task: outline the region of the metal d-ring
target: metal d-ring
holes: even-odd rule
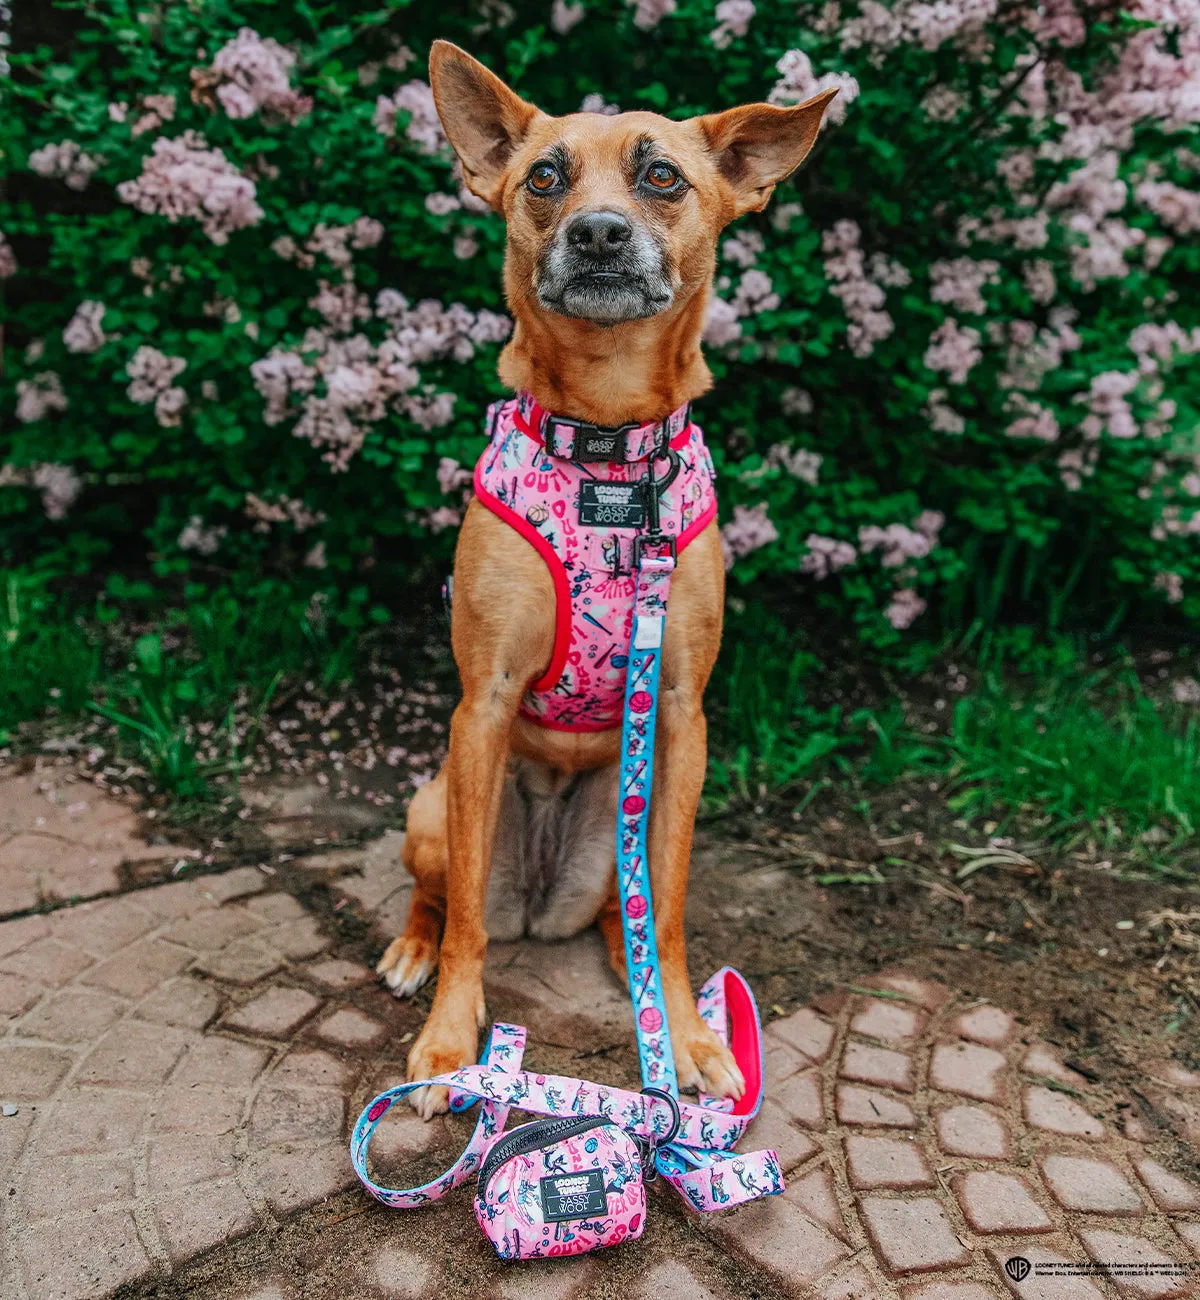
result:
[[[643,1087],[642,1094],[653,1099],[658,1099],[666,1102],[670,1108],[672,1115],[672,1126],[664,1136],[655,1135],[651,1124],[653,1146],[667,1145],[673,1141],[679,1130],[681,1123],[681,1114],[677,1100],[668,1092],[662,1089],[654,1087]]]

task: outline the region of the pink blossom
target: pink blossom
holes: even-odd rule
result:
[[[101,160],[85,153],[80,145],[70,140],[48,144],[30,153],[28,163],[31,171],[47,179],[62,179],[69,189],[81,191],[87,187],[93,174],[101,164]]]
[[[710,39],[716,49],[726,49],[734,40],[744,38],[756,11],[753,0],[720,0],[715,9],[715,16],[719,24],[710,34]]]
[[[948,395],[947,390],[939,388],[930,391],[925,407],[925,414],[933,431],[958,436],[965,431],[966,423],[964,417],[947,404],[946,399]]]
[[[847,542],[813,533],[806,538],[805,544],[808,549],[800,563],[800,571],[820,581],[854,563],[857,558],[857,552],[854,546]]]
[[[472,484],[472,472],[451,457],[440,457],[437,473],[438,484],[443,494],[448,495]]]
[[[15,412],[17,419],[24,423],[33,423],[42,419],[49,413],[66,411],[69,405],[57,373],[48,370],[25,380],[19,380],[16,386],[17,400]]]
[[[71,466],[59,464],[40,463],[23,467],[8,465],[0,466],[0,486],[15,486],[36,487],[41,493],[43,510],[47,518],[57,521],[65,517],[82,488],[82,482]]]
[[[805,390],[794,386],[789,386],[783,390],[780,396],[780,405],[783,412],[788,415],[795,416],[806,416],[812,413],[814,406],[811,394]]]
[[[775,466],[783,469],[795,478],[814,487],[818,485],[820,468],[823,462],[822,454],[803,448],[791,448],[784,444],[775,444],[769,449],[765,459],[765,466]]]
[[[1166,571],[1157,573],[1153,581],[1153,588],[1164,592],[1168,603],[1175,604],[1180,603],[1183,599],[1184,594],[1182,576],[1176,573]]]
[[[890,8],[873,0],[863,0],[859,7],[859,16],[842,27],[839,36],[843,50],[865,48],[871,52],[873,61],[879,63],[886,52],[910,41],[931,53],[949,40],[959,39],[966,51],[978,54],[979,39],[984,27],[996,12],[997,0],[935,0],[931,3],[902,0]]]
[[[294,92],[290,86],[290,73],[296,62],[296,55],[272,39],[260,37],[252,28],[242,27],[236,37],[219,49],[211,69],[225,79],[215,93],[230,119],[246,119],[257,112],[293,124],[312,109],[312,99]]]
[[[949,305],[958,311],[980,315],[988,308],[980,290],[986,285],[999,283],[999,264],[992,260],[978,260],[967,257],[934,262],[931,266],[931,301]]]
[[[424,202],[426,210],[433,216],[441,217],[460,209],[461,203],[455,195],[446,193],[435,192],[426,195]]]
[[[18,269],[18,263],[11,247],[2,231],[0,231],[0,281],[9,278],[16,274]]]
[[[476,255],[480,246],[473,229],[466,229],[456,235],[452,243],[452,251],[457,260],[468,260]]]
[[[345,282],[335,286],[321,279],[318,283],[319,291],[309,302],[309,306],[318,311],[334,333],[349,334],[357,321],[369,319],[371,314],[367,295],[357,290],[353,283]]]
[[[1032,401],[1019,392],[1013,392],[1006,401],[1006,409],[1017,417],[1008,426],[1005,431],[1007,436],[1013,438],[1030,438],[1049,443],[1056,441],[1059,436],[1058,420],[1052,410]]]
[[[1069,48],[1081,44],[1086,37],[1086,25],[1084,19],[1075,7],[1074,0],[1041,0],[1031,25],[1040,45],[1055,42]]]
[[[322,540],[316,543],[306,554],[303,562],[305,567],[321,570],[327,568],[326,542]]]
[[[426,513],[424,517],[425,525],[435,534],[457,526],[462,522],[462,510],[448,506],[440,506]]]
[[[931,545],[936,545],[940,532],[945,523],[945,514],[940,511],[927,509],[921,512],[913,522],[913,527],[930,541]]]
[[[650,30],[654,28],[666,17],[674,13],[677,6],[677,0],[626,0],[634,5],[635,11],[633,20],[635,25],[642,30]]]
[[[577,2],[573,4],[565,0],[554,0],[551,11],[551,27],[557,34],[564,35],[570,32],[586,15],[585,4]]]
[[[456,401],[456,394],[448,392],[437,392],[424,395],[408,395],[402,399],[402,408],[411,420],[427,431],[443,427],[451,422]]]
[[[1178,234],[1185,235],[1200,231],[1200,191],[1184,189],[1169,182],[1156,182],[1148,180],[1140,183],[1134,192],[1137,201],[1154,212],[1164,223]]]
[[[80,354],[89,354],[95,352],[108,341],[108,337],[103,333],[102,324],[106,309],[104,303],[93,300],[84,300],[77,309],[68,325],[63,330],[63,342],[69,352]]]
[[[742,330],[736,306],[714,294],[708,305],[703,333],[703,341],[711,346],[718,347],[727,345],[735,341],[741,336]]]
[[[1047,326],[1039,329],[1030,321],[1011,321],[1008,326],[1009,347],[1005,369],[998,381],[1000,388],[1016,388],[1030,393],[1040,388],[1043,378],[1061,365],[1066,354],[1081,347],[1081,339],[1073,325],[1075,314],[1070,308],[1061,307],[1050,310]]]
[[[594,92],[585,96],[582,100],[578,112],[583,113],[589,113],[610,116],[619,114],[621,110],[617,104],[606,101],[602,94]]]
[[[1136,437],[1139,431],[1126,397],[1138,384],[1140,376],[1137,371],[1129,372],[1107,371],[1093,377],[1085,399],[1093,416],[1111,437],[1122,439]],[[1086,419],[1083,426],[1086,434],[1093,427]]]
[[[858,358],[871,355],[877,342],[887,338],[893,332],[894,323],[889,313],[882,310],[886,300],[883,288],[866,275],[858,225],[851,220],[841,220],[823,234],[822,245],[825,255],[825,272],[831,293],[841,299],[848,321],[847,339],[852,353]]]
[[[264,213],[257,203],[255,184],[231,165],[220,149],[209,149],[203,136],[194,131],[188,131],[174,139],[162,137],[154,142],[152,153],[144,159],[140,178],[117,185],[118,197],[143,212],[161,214],[173,223],[181,219],[199,220],[205,233],[214,244],[225,245],[231,232],[258,224]]]
[[[725,240],[721,247],[721,253],[724,259],[742,268],[750,268],[765,246],[763,236],[757,231],[746,229]]]
[[[1176,357],[1200,353],[1200,326],[1194,327],[1189,333],[1173,321],[1163,323],[1147,322],[1135,328],[1129,337],[1129,347],[1138,358],[1140,369],[1144,372],[1155,372],[1160,365],[1170,365]]]
[[[941,524],[939,519],[937,528],[925,532],[897,523],[891,524],[884,528],[873,525],[860,527],[858,535],[860,552],[866,554],[882,550],[881,562],[885,568],[899,567],[909,560],[926,557],[934,547]],[[926,522],[927,530],[932,521],[927,518]]]
[[[131,137],[135,138],[149,131],[159,129],[165,122],[173,120],[176,112],[176,98],[172,93],[162,95],[147,95],[142,101],[143,113],[130,128]]]
[[[1035,259],[1024,266],[1023,273],[1023,281],[1027,291],[1034,302],[1043,305],[1050,303],[1057,293],[1057,285],[1052,264],[1045,259]]]
[[[942,123],[954,121],[967,105],[966,97],[946,85],[937,85],[922,99],[920,107],[929,120]]]
[[[406,135],[423,153],[434,154],[448,144],[437,113],[431,89],[426,82],[413,80],[398,89],[393,97],[379,96],[373,120],[376,130],[388,137],[394,137],[398,113],[402,111],[410,113],[410,121],[405,130]]]
[[[204,556],[210,556],[216,552],[228,531],[226,526],[206,526],[201,516],[193,515],[177,537],[177,544],[181,550],[194,552]]]
[[[827,73],[818,78],[814,73],[809,56],[803,50],[793,49],[788,51],[777,61],[776,68],[780,75],[769,95],[769,103],[785,105],[802,102],[829,88],[837,88],[840,93],[826,108],[822,121],[822,128],[826,125],[836,126],[844,122],[849,105],[858,97],[860,88],[856,79],[848,73]]]
[[[923,599],[910,587],[896,591],[885,611],[885,617],[895,630],[905,630],[927,609],[927,602]]]
[[[747,316],[777,309],[780,304],[780,295],[774,291],[772,282],[767,274],[755,268],[743,272],[734,294],[733,305],[739,316]]]
[[[327,516],[323,512],[310,510],[303,501],[281,494],[272,502],[251,493],[247,493],[245,499],[245,515],[255,521],[254,532],[267,533],[274,523],[290,523],[297,533],[302,533],[326,520]]]
[[[1097,447],[1067,449],[1061,453],[1056,463],[1060,471],[1060,478],[1068,491],[1079,491],[1082,486],[1083,478],[1092,476],[1095,471],[1095,465],[1097,457]]]
[[[1173,698],[1177,703],[1193,705],[1200,704],[1200,683],[1193,677],[1188,676],[1173,682],[1172,691]]]
[[[931,370],[947,372],[948,382],[952,384],[964,384],[970,371],[983,357],[980,348],[981,334],[971,327],[961,327],[954,318],[949,318],[931,334],[929,346],[924,354],[924,365]]]
[[[720,529],[721,541],[727,571],[731,568],[736,560],[778,539],[778,530],[768,517],[766,503],[761,503],[751,508],[738,505],[734,507],[733,518]]]

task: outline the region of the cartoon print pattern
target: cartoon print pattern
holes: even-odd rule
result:
[[[517,423],[518,398],[489,407],[490,440],[475,468],[475,490],[482,503],[505,519],[509,510],[553,550],[553,559],[543,556],[565,574],[569,603],[570,634],[566,660],[558,680],[527,692],[521,705],[524,715],[561,730],[602,730],[620,726],[636,583],[631,569],[634,529],[578,524],[580,485],[589,480],[616,483],[639,481],[647,474],[647,462],[582,465],[552,456]],[[676,536],[681,550],[716,514],[715,472],[700,428],[691,422],[673,443],[682,461],[681,471],[659,500],[661,530]]]
[[[491,1176],[474,1203],[476,1219],[502,1259],[574,1255],[641,1237],[645,1224],[646,1198],[639,1151],[631,1137],[611,1123],[505,1160]],[[549,1223],[544,1219],[539,1180],[547,1176],[582,1172],[601,1169],[605,1187],[606,1212],[602,1215]]]

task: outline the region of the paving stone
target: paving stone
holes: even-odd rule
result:
[[[194,882],[198,885],[201,898],[219,904],[261,893],[267,890],[267,879],[255,866],[248,866],[208,876]]]
[[[873,1278],[861,1264],[855,1264],[845,1273],[832,1280],[822,1282],[818,1290],[821,1300],[884,1300],[883,1295]]]
[[[78,1077],[79,1082],[86,1084],[104,1084],[139,1090],[149,1090],[163,1083],[187,1048],[197,1041],[189,1031],[129,1019],[120,1023],[106,1033],[84,1061]]]
[[[1200,1259],[1200,1223],[1175,1223],[1176,1230],[1191,1249],[1198,1259]]]
[[[185,1086],[203,1083],[237,1086],[246,1086],[253,1082],[261,1072],[270,1058],[270,1051],[263,1047],[216,1036],[209,1036],[194,1044],[173,1075],[171,1084]]]
[[[811,1172],[788,1180],[783,1197],[799,1206],[811,1219],[844,1241],[848,1240],[848,1232],[838,1200],[832,1172],[828,1164],[822,1164]]]
[[[1025,1117],[1031,1126],[1045,1131],[1097,1141],[1106,1135],[1103,1124],[1083,1108],[1079,1103],[1059,1092],[1039,1086],[1026,1086],[1024,1093],[1024,1107]]]
[[[18,975],[49,987],[61,987],[90,966],[93,959],[78,949],[59,942],[53,938],[45,938],[36,941],[20,951],[4,959],[0,969]]]
[[[139,1238],[131,1213],[126,1209],[105,1209],[78,1215],[62,1215],[42,1221],[18,1234],[15,1246],[24,1271],[26,1291],[39,1300],[79,1300],[108,1295],[119,1286],[140,1280],[154,1268]]]
[[[354,1008],[343,1008],[324,1021],[316,1030],[317,1036],[348,1048],[360,1047],[378,1040],[386,1031],[386,1026]]]
[[[245,912],[259,919],[260,923],[273,924],[281,924],[305,918],[308,914],[301,903],[293,896],[286,893],[276,892],[264,894],[248,899],[243,905]]]
[[[45,991],[41,984],[8,972],[0,972],[0,1017],[14,1018],[20,1015],[35,1004]]]
[[[321,1005],[321,1001],[305,990],[287,987],[271,988],[259,997],[226,1017],[226,1025],[254,1034],[273,1037],[286,1037]]]
[[[1009,1013],[990,1005],[981,1005],[958,1015],[950,1023],[950,1032],[990,1047],[999,1048],[1006,1046],[1016,1034],[1016,1022]]]
[[[788,1296],[805,1297],[811,1294],[812,1284],[848,1254],[848,1248],[830,1233],[814,1222],[796,1206],[781,1196],[771,1196],[740,1207],[733,1216],[717,1216],[706,1226],[728,1250],[768,1273]]]
[[[279,970],[284,963],[282,956],[256,937],[236,940],[218,952],[203,955],[196,962],[196,969],[223,980],[245,986],[254,984]]]
[[[230,1135],[214,1137],[206,1135],[176,1134],[168,1138],[158,1138],[150,1146],[147,1164],[147,1178],[150,1191],[156,1195],[231,1176],[235,1173],[234,1140]]]
[[[400,1170],[415,1157],[443,1145],[449,1153],[454,1144],[443,1116],[426,1122],[410,1107],[404,1105],[392,1107],[375,1131],[370,1143],[370,1158],[375,1168],[381,1171]],[[453,1159],[452,1154],[446,1163]]]
[[[915,1141],[848,1134],[845,1139],[847,1166],[851,1186],[858,1190],[926,1188],[936,1184],[921,1149]]]
[[[313,1139],[332,1139],[340,1136],[343,1128],[345,1104],[343,1098],[328,1091],[273,1087],[263,1089],[254,1105],[251,1123],[251,1137],[256,1144],[302,1141]]]
[[[134,1195],[134,1164],[131,1156],[101,1158],[74,1156],[57,1156],[38,1161],[21,1192],[20,1207],[27,1220],[32,1222],[45,1217],[61,1215],[65,1206],[81,1211],[109,1203],[132,1200]]]
[[[1024,1279],[1019,1282],[1009,1277],[1004,1268],[1005,1262],[1016,1253],[1013,1247],[998,1247],[989,1249],[988,1253],[1001,1279],[1020,1300],[1103,1300],[1101,1291],[1087,1277],[1049,1274],[1038,1275],[1037,1265],[1060,1266],[1078,1262],[1043,1246],[1022,1243],[1019,1249],[1021,1255],[1031,1266]]]
[[[215,1017],[221,1007],[221,996],[214,987],[187,975],[166,981],[136,1007],[135,1016],[151,1022],[195,1029],[205,1028]]]
[[[128,1005],[125,1001],[99,991],[82,988],[66,988],[47,999],[23,1020],[18,1029],[21,1036],[63,1044],[73,1044],[93,1041],[124,1013]]]
[[[792,1046],[816,1064],[821,1064],[828,1056],[833,1043],[835,1030],[833,1026],[806,1007],[787,1017],[771,1022],[766,1031],[769,1036]]]
[[[745,1135],[746,1150],[774,1149],[785,1174],[810,1157],[819,1149],[816,1142],[792,1126],[786,1113],[774,1100],[767,1098],[763,1103],[759,1113],[749,1126]]]
[[[933,1281],[903,1288],[903,1300],[999,1300],[999,1292],[978,1282],[970,1281]]]
[[[1200,1209],[1200,1190],[1196,1186],[1168,1170],[1155,1160],[1147,1158],[1137,1162],[1135,1167],[1139,1177],[1148,1189],[1160,1209],[1172,1213]]]
[[[338,958],[334,958],[313,963],[303,969],[303,973],[329,989],[338,991],[373,982],[375,978],[374,973],[369,967]]]
[[[180,947],[156,938],[149,938],[138,942],[88,971],[82,982],[131,998],[142,998],[167,978],[179,974],[191,961],[190,953]]]
[[[178,1265],[215,1246],[231,1242],[256,1227],[256,1216],[235,1179],[228,1179],[195,1185],[157,1203],[155,1215],[162,1240],[173,1263]]]
[[[29,1101],[45,1099],[51,1096],[74,1062],[72,1054],[60,1048],[0,1042],[0,1084],[6,1101]]]
[[[1046,1157],[1042,1162],[1043,1175],[1054,1198],[1066,1209],[1109,1215],[1140,1214],[1144,1207],[1136,1190],[1115,1166],[1105,1161],[1056,1154]]]
[[[17,1116],[0,1116],[0,1171],[15,1168],[26,1143],[27,1136],[37,1115],[38,1108],[35,1103],[20,1106]],[[4,1213],[2,1204],[0,1206],[0,1221]]]
[[[790,1077],[787,1081],[772,1088],[768,1080],[768,1092],[793,1122],[809,1129],[819,1129],[824,1127],[825,1120],[821,1077],[814,1068],[806,1072]]]
[[[1080,1235],[1091,1257],[1098,1263],[1117,1266],[1105,1271],[1120,1294],[1146,1300],[1160,1300],[1194,1294],[1195,1272],[1181,1277],[1177,1261],[1146,1239],[1101,1229],[1083,1230]],[[1150,1270],[1143,1276],[1135,1275],[1137,1266]],[[1126,1274],[1121,1265],[1132,1266]]]
[[[263,928],[263,921],[240,907],[209,908],[177,920],[160,937],[198,952],[218,951],[236,939],[252,934]]]
[[[903,1004],[879,999],[871,999],[865,1003],[850,1023],[850,1031],[855,1034],[888,1042],[905,1043],[917,1037],[922,1027],[922,1020],[912,1008]]]
[[[301,919],[272,929],[265,937],[270,946],[292,960],[301,960],[315,957],[333,945],[332,937],[322,932],[318,921],[314,917],[306,916]]]
[[[773,1095],[776,1089],[798,1072],[812,1066],[811,1060],[781,1041],[764,1038],[764,1071],[767,1093]]]
[[[953,1185],[965,1218],[975,1231],[983,1234],[1052,1231],[1054,1226],[1048,1215],[1030,1194],[1028,1185],[1023,1178],[991,1171],[972,1171],[955,1178]]]
[[[49,921],[43,915],[34,915],[14,920],[0,922],[0,958],[5,957],[31,944],[35,941],[50,934]]]
[[[640,1283],[635,1284],[633,1295],[636,1300],[660,1300],[672,1296],[694,1300],[717,1300],[714,1292],[702,1284],[687,1264],[677,1260],[666,1260],[651,1270]],[[509,1291],[513,1300],[550,1300],[549,1292],[520,1288]],[[564,1289],[555,1293],[555,1300],[559,1297],[566,1300],[572,1295],[580,1294],[579,1287],[586,1282],[586,1277],[571,1281],[573,1290]]]
[[[1189,1090],[1200,1089],[1200,1073],[1188,1069],[1173,1061],[1167,1060],[1154,1060],[1142,1067],[1149,1076],[1180,1090]]]
[[[215,1136],[232,1132],[242,1123],[246,1106],[247,1091],[244,1085],[197,1084],[169,1085],[156,1096],[149,1112],[149,1118],[157,1132],[201,1134]]]
[[[349,1158],[348,1145],[340,1141],[314,1148],[284,1148],[263,1151],[252,1157],[252,1166],[270,1207],[279,1217],[286,1217],[295,1211],[315,1204],[358,1182]]]
[[[300,1088],[321,1088],[336,1089],[346,1093],[353,1078],[353,1070],[328,1052],[314,1049],[293,1051],[286,1056],[272,1075],[271,1084],[277,1086],[292,1086]],[[404,1081],[399,1072],[389,1086],[396,1086]]]
[[[132,896],[87,903],[53,912],[49,917],[52,935],[57,942],[81,949],[97,959],[113,955],[158,926],[160,922],[153,914],[142,908]]]
[[[1141,1143],[1150,1142],[1156,1135],[1155,1130],[1149,1125],[1141,1115],[1128,1111],[1124,1116],[1122,1128],[1123,1134],[1129,1140]]]
[[[842,1124],[867,1127],[887,1127],[909,1129],[916,1129],[916,1117],[906,1102],[869,1089],[843,1083],[836,1089],[835,1104],[838,1119]]]
[[[1001,1119],[990,1111],[978,1106],[959,1105],[938,1112],[935,1119],[939,1145],[947,1154],[965,1156],[977,1159],[1006,1159],[1012,1155],[1012,1143],[1007,1127]]]
[[[50,1122],[43,1130],[39,1139],[40,1156],[75,1153],[99,1153],[126,1149],[134,1144],[148,1120],[149,1095],[92,1088],[73,1088],[60,1095],[55,1103]]]
[[[863,1222],[887,1272],[892,1277],[939,1270],[966,1263],[970,1257],[954,1232],[944,1210],[936,1199],[926,1197],[902,1200],[889,1200],[869,1196],[860,1200],[860,1209]]]
[[[1021,1070],[1025,1073],[1036,1077],[1053,1079],[1077,1088],[1087,1088],[1087,1082],[1082,1075],[1064,1065],[1052,1051],[1043,1044],[1035,1044],[1024,1057],[1021,1064]]]
[[[900,1052],[851,1041],[846,1044],[838,1077],[906,1092],[914,1091],[914,1084],[911,1058]]]
[[[430,1284],[430,1264],[413,1252],[391,1245],[385,1245],[375,1252],[373,1260],[373,1271],[375,1280],[389,1300],[394,1297],[398,1300],[424,1300],[434,1293]]]
[[[955,1042],[938,1044],[933,1051],[930,1067],[930,1085],[936,1089],[985,1101],[1003,1101],[1003,1086],[999,1075],[1005,1064],[1004,1056],[992,1049],[975,1043]]]
[[[935,981],[920,979],[903,972],[885,972],[880,975],[863,981],[865,986],[878,989],[885,989],[901,994],[931,1012],[936,1011],[944,1002],[948,995],[946,987]]]

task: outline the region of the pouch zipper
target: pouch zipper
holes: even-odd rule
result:
[[[607,1118],[591,1116],[578,1116],[531,1121],[519,1126],[493,1144],[480,1170],[478,1180],[478,1193],[483,1196],[489,1177],[508,1159],[556,1141],[562,1140],[611,1123]]]

